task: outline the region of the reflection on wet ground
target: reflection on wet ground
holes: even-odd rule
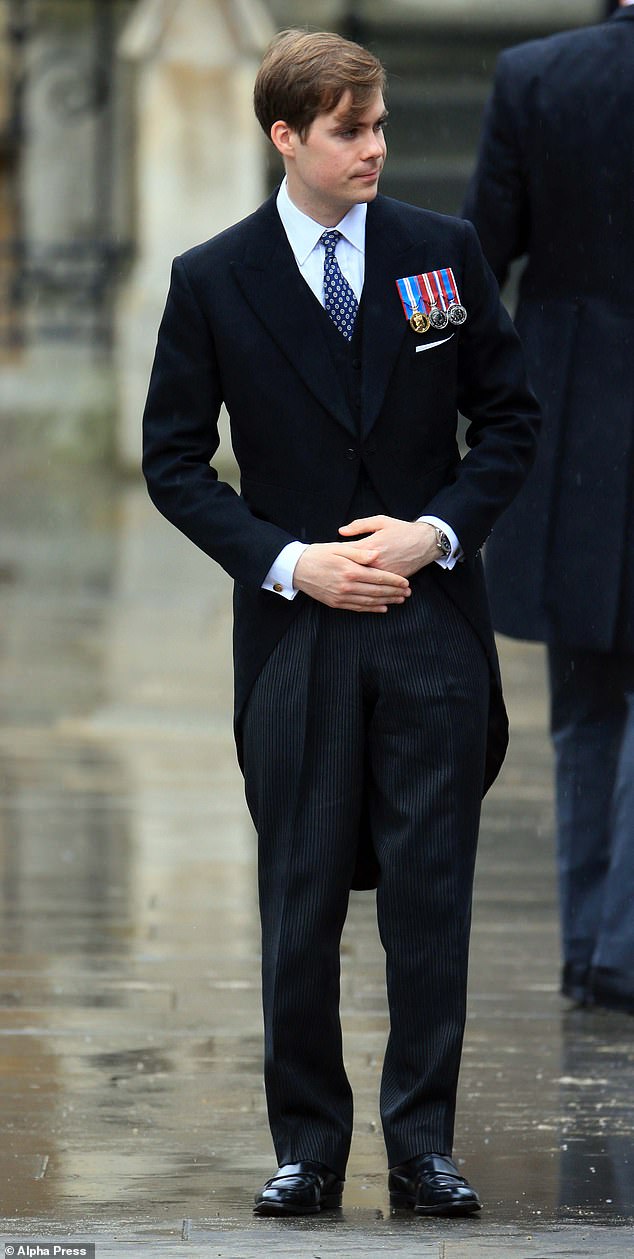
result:
[[[0,697],[1,852],[0,1067],[3,1077],[1,1175],[5,1230],[41,1235],[45,1227],[107,1237],[125,1231],[150,1239],[216,1239],[214,1253],[245,1255],[272,1248],[288,1254],[318,1226],[251,1220],[251,1194],[273,1166],[260,1073],[259,953],[253,839],[231,736],[230,582],[155,514],[139,484],[121,484],[83,472],[2,486]],[[477,886],[468,1023],[457,1130],[457,1154],[487,1203],[481,1220],[455,1225],[434,1222],[417,1240],[416,1253],[461,1255],[460,1239],[505,1236],[549,1225],[630,1224],[634,1221],[633,1021],[625,1015],[567,1010],[558,993],[558,947],[553,870],[550,748],[546,737],[543,659],[539,648],[501,643],[514,736],[507,767],[485,808]],[[403,1255],[413,1221],[389,1214],[376,1101],[386,1026],[384,970],[370,893],[354,895],[344,939],[343,1014],[347,1060],[356,1098],[356,1128],[342,1220],[318,1222],[322,1253],[367,1253],[367,1240]]]

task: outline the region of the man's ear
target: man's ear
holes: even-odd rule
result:
[[[296,132],[292,130],[288,124],[282,120],[278,120],[271,126],[270,137],[273,144],[283,158],[292,158],[298,141],[298,137]]]

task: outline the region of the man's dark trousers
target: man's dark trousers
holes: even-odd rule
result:
[[[632,839],[634,832],[634,655],[630,653],[600,653],[551,644],[549,651],[552,731],[556,757],[557,791],[557,833],[563,956],[581,971],[594,967],[614,975],[631,978],[634,967],[634,859]]]
[[[386,954],[391,1030],[382,1077],[381,1108],[389,1166],[427,1150],[451,1153],[457,1080],[464,1023],[471,894],[482,788],[488,703],[488,668],[480,641],[431,573],[424,570],[412,579],[411,599],[381,615],[335,611],[309,601],[263,669],[250,697],[244,725],[246,795],[258,830],[266,1049],[265,1077],[270,1121],[279,1164],[314,1158],[344,1176],[352,1125],[352,1098],[342,1061],[339,1016],[339,943],[345,917],[361,818],[365,813],[380,868],[377,904],[379,929]]]

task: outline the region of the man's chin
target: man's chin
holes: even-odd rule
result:
[[[374,181],[357,181],[355,188],[356,199],[359,203],[372,201],[377,196],[379,189],[379,183],[378,179]]]

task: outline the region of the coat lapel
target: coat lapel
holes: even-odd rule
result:
[[[266,202],[252,220],[255,230],[243,261],[232,263],[233,272],[244,297],[261,323],[265,326],[294,369],[302,378],[315,397],[338,422],[354,433],[356,429],[338,374],[335,370],[314,298],[299,271],[276,209],[274,196]]]

